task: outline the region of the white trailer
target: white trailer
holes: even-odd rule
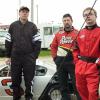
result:
[[[38,25],[37,26],[39,30],[39,33],[41,37],[42,41],[42,46],[41,47],[45,49],[49,49],[50,47],[50,45],[54,37],[54,34],[58,31],[59,31],[62,26],[61,24],[57,24],[47,23],[43,23]]]

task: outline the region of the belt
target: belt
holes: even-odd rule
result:
[[[97,59],[97,58],[90,57],[82,56],[78,56],[79,59],[89,63],[95,63]]]

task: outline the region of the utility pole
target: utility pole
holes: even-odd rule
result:
[[[21,0],[19,0],[19,9],[21,6]]]
[[[19,10],[18,9],[16,10],[17,14],[17,21],[19,18]]]
[[[18,7],[16,11],[17,13],[17,21],[19,18],[19,10],[21,6],[21,0],[19,0],[18,3]]]
[[[34,22],[34,0],[31,0],[31,21]]]
[[[54,21],[50,21],[52,22],[52,35],[54,32],[54,26],[53,25]]]
[[[38,23],[38,4],[36,5],[37,13],[37,25]]]

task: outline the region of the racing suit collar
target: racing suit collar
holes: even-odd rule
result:
[[[27,24],[28,23],[28,19],[25,23],[25,24],[22,23],[20,19],[19,18],[19,23],[23,25]]]
[[[85,26],[86,29],[91,30],[99,26],[96,25],[98,24],[95,24],[91,26]]]
[[[73,31],[74,29],[73,25],[70,31],[66,31],[64,28],[64,30],[67,34]]]

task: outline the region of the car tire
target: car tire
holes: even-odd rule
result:
[[[48,94],[49,100],[61,100],[62,97],[61,94],[60,90],[59,85],[54,85],[49,89]]]

